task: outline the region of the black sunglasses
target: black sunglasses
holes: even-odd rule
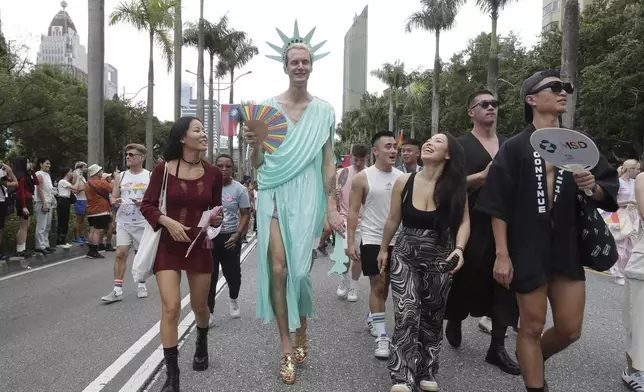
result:
[[[529,94],[535,94],[547,89],[550,89],[553,93],[558,94],[564,91],[568,94],[572,94],[574,92],[574,88],[572,84],[568,82],[556,81],[552,81],[541,86],[531,91]]]
[[[498,101],[494,100],[489,101],[485,100],[482,100],[470,108],[470,110],[476,108],[474,107],[479,106],[484,109],[488,109],[491,105],[492,108],[497,108],[499,105]]]
[[[140,156],[139,154],[131,153],[126,153],[126,156],[131,158],[136,156]]]

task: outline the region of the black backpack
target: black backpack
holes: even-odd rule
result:
[[[5,198],[6,214],[6,215],[13,214],[15,211],[16,197],[16,190],[14,189],[8,189],[8,192],[5,187],[1,186],[0,187],[0,193],[1,191]]]

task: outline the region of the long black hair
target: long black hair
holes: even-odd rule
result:
[[[467,192],[467,178],[465,168],[465,155],[464,150],[455,137],[448,133],[443,132],[447,139],[448,149],[450,159],[446,160],[443,170],[436,183],[434,195],[434,202],[438,208],[438,217],[437,222],[439,237],[447,233],[452,241],[454,241],[463,218]]]
[[[35,190],[34,182],[32,176],[33,170],[28,168],[28,158],[23,156],[17,156],[12,159],[13,170],[17,180],[20,180],[23,176],[25,179],[25,185],[26,189],[30,190],[32,194]]]
[[[180,140],[186,135],[192,121],[195,120],[202,122],[199,118],[192,116],[185,116],[178,119],[171,128],[169,137],[164,151],[163,158],[166,161],[181,159],[183,152],[183,145]]]

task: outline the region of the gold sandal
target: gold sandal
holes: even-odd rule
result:
[[[307,337],[306,333],[302,334],[301,335],[298,330],[295,337],[294,352],[295,362],[299,365],[304,363],[308,355],[308,346]]]
[[[290,385],[295,383],[296,379],[296,375],[295,362],[293,354],[289,353],[284,353],[280,362],[280,377],[284,383]]]

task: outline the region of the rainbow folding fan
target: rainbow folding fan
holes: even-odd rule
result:
[[[284,142],[287,132],[288,126],[286,118],[279,110],[271,106],[263,105],[245,105],[241,107],[240,114],[244,122],[257,136],[263,147],[266,152],[272,153]]]

